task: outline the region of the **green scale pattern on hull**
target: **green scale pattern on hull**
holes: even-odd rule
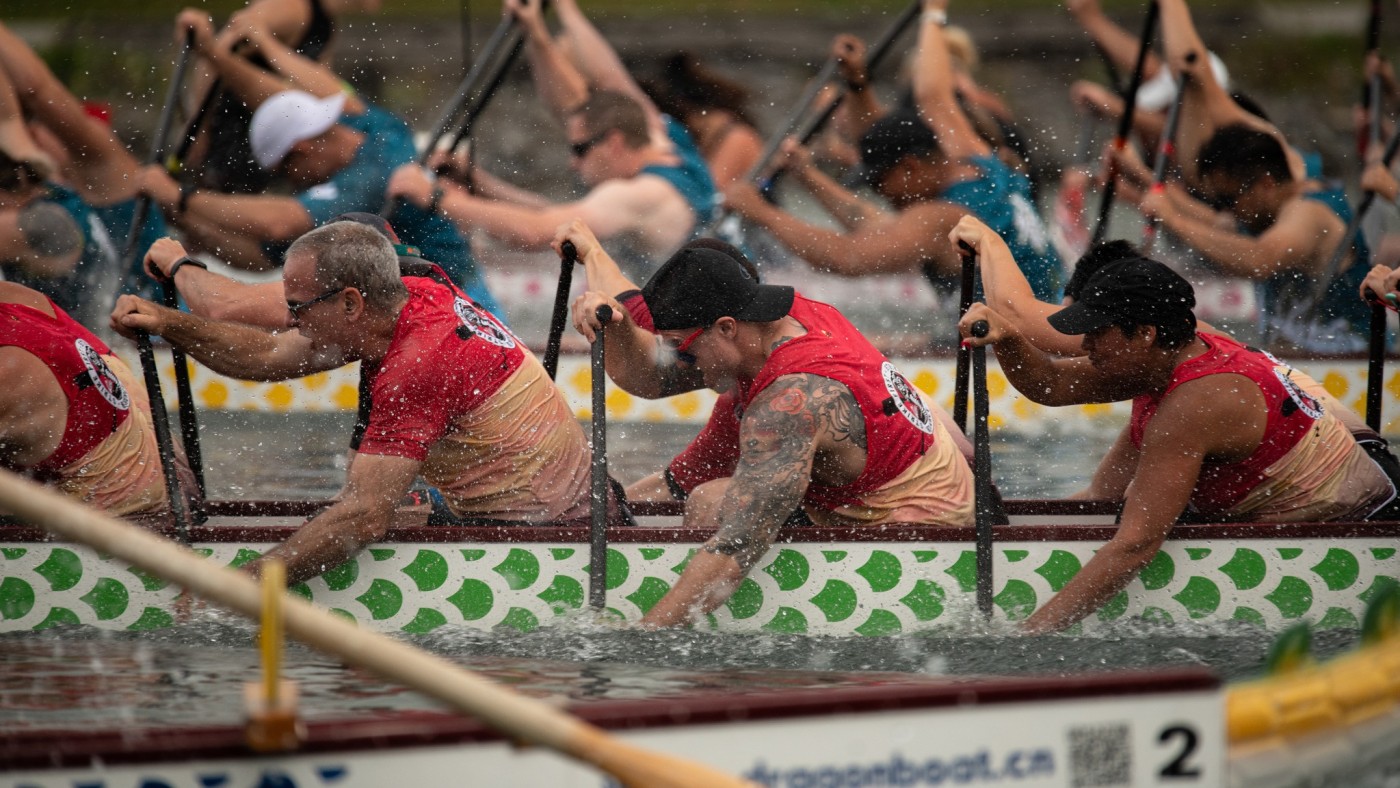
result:
[[[1275,630],[1304,619],[1322,628],[1356,628],[1366,601],[1400,574],[1394,539],[1301,539],[1170,543],[1127,589],[1079,627],[1088,631],[1114,621],[1141,618],[1167,623],[1247,620]],[[444,626],[533,630],[585,606],[589,559],[587,547],[574,544],[385,544],[368,549],[357,558],[291,590],[378,631],[422,633]],[[847,635],[881,635],[954,625],[974,618],[975,558],[970,544],[839,543],[778,545],[709,620],[720,630]],[[0,631],[38,630],[71,623],[121,631],[170,627],[180,615],[178,588],[88,549],[68,544],[13,543],[0,546]],[[996,617],[1019,621],[1052,596],[1091,558],[1097,544],[1088,542],[1004,543],[997,545],[994,565]],[[694,546],[618,544],[608,550],[608,609],[633,622],[666,593],[695,550]],[[194,548],[219,565],[240,566],[271,545],[203,544]]]

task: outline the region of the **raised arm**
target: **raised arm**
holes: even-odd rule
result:
[[[588,98],[590,86],[586,78],[568,58],[559,44],[551,35],[545,24],[540,0],[505,0],[506,13],[514,15],[525,35],[527,55],[530,61],[533,80],[539,95],[548,110],[562,124],[570,113],[578,109]]]
[[[240,282],[210,271],[198,265],[183,264],[175,269],[174,284],[192,313],[212,320],[234,322],[274,330],[288,328],[288,314],[285,303],[285,291],[281,280],[255,283]],[[145,262],[147,273],[158,274],[161,280],[168,279],[176,263],[188,257],[182,245],[170,238],[157,239],[147,252]]]
[[[784,141],[781,152],[786,157],[784,165],[835,220],[848,230],[855,229],[867,221],[888,217],[888,213],[874,203],[864,199],[844,187],[816,166],[809,151],[794,139],[790,138]]]
[[[575,0],[554,0],[557,16],[563,27],[563,33],[569,43],[574,64],[583,75],[590,87],[618,92],[630,97],[643,107],[654,138],[667,139],[659,110],[636,82],[612,46],[583,13]]]
[[[263,57],[274,70],[294,87],[323,99],[345,92],[345,87],[340,77],[324,64],[299,54],[281,40],[266,31],[255,29],[250,35],[249,42]],[[351,114],[359,114],[365,111],[365,104],[356,95],[346,93],[344,110]]]
[[[226,87],[251,108],[255,108],[271,96],[288,89],[288,82],[255,65],[233,51],[231,44],[215,39],[212,22],[206,12],[191,9],[183,12],[177,18],[176,29],[178,38],[183,39],[187,33],[193,33],[195,51],[206,58]]]
[[[1140,47],[1138,37],[1118,25],[1103,12],[1097,0],[1067,0],[1067,9],[1077,22],[1089,35],[1096,45],[1119,71],[1125,74],[1131,73],[1135,67]],[[1149,52],[1144,68],[1143,81],[1150,79],[1164,66],[1161,60],[1154,52]]]
[[[687,623],[711,611],[728,599],[740,582],[768,552],[785,520],[800,506],[809,485],[816,449],[824,433],[835,424],[851,424],[850,413],[859,411],[848,388],[832,380],[814,375],[802,374],[781,377],[758,394],[745,411],[740,427],[740,459],[718,508],[718,531],[692,558],[673,588],[647,613],[642,622],[643,626],[666,627]]]
[[[913,84],[915,102],[920,116],[934,131],[940,147],[950,161],[991,154],[991,147],[978,135],[956,100],[954,71],[943,30],[948,0],[924,0],[924,13],[919,25],[918,47]]]

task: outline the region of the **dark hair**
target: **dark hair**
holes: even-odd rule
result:
[[[746,107],[751,92],[737,81],[726,78],[702,65],[692,53],[682,50],[669,55],[664,59],[659,80],[647,84],[648,92],[664,112],[683,119],[688,115],[710,109],[719,109],[729,112],[745,124],[754,125]]]
[[[586,133],[591,137],[613,130],[619,131],[630,148],[640,148],[649,143],[650,138],[645,111],[641,105],[631,97],[617,91],[605,90],[595,90],[575,114],[582,119]]]
[[[1292,173],[1283,147],[1275,136],[1236,123],[1217,130],[1201,149],[1197,158],[1198,171],[1201,177],[1213,174],[1224,176],[1247,188],[1265,176],[1269,176],[1279,183],[1289,183],[1293,181]]]
[[[1076,263],[1072,274],[1064,288],[1064,295],[1079,300],[1083,287],[1095,273],[1106,264],[1139,256],[1135,247],[1126,240],[1118,239],[1096,244],[1084,253]]]
[[[35,185],[41,184],[44,180],[43,174],[31,162],[15,159],[3,151],[0,151],[0,191],[12,193],[21,193]]]

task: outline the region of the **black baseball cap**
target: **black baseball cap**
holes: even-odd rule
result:
[[[867,184],[873,188],[877,188],[891,169],[907,156],[940,151],[936,136],[915,111],[906,109],[892,112],[877,120],[860,139],[860,152]]]
[[[1194,329],[1196,321],[1193,309],[1196,303],[1192,286],[1177,273],[1162,263],[1143,257],[1135,257],[1106,264],[1090,277],[1073,304],[1051,315],[1048,319],[1053,329],[1068,335],[1083,335],[1111,326],[1150,325],[1162,328],[1188,326]]]
[[[378,214],[366,212],[346,212],[337,216],[331,221],[351,221],[365,225],[376,230],[389,239],[394,246],[397,254],[401,257],[407,257],[422,258],[421,251],[416,247],[403,243],[397,233],[386,219]]]
[[[656,330],[676,330],[710,326],[719,318],[727,316],[746,322],[771,322],[786,316],[791,309],[795,293],[793,287],[760,284],[750,270],[753,266],[737,248],[712,240],[689,242],[663,264],[641,290],[652,316]]]

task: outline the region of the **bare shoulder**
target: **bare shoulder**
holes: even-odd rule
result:
[[[1247,377],[1235,374],[1214,374],[1191,380],[1176,387],[1162,401],[1152,421],[1150,430],[1171,435],[1174,440],[1195,444],[1207,450],[1236,446],[1240,440],[1258,439],[1267,419],[1266,402],[1258,385]]]
[[[35,309],[51,316],[56,316],[54,309],[46,297],[36,291],[24,286],[15,283],[5,282],[0,282],[0,303],[18,304]]]

